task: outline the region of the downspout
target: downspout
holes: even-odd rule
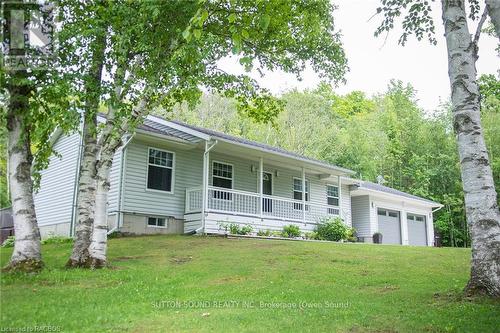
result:
[[[208,199],[208,186],[209,156],[209,152],[217,145],[218,141],[216,139],[210,146],[209,143],[210,139],[205,142],[205,148],[203,158],[203,174],[202,197],[202,205],[201,214],[202,226],[194,231],[194,234],[203,233],[205,229],[205,217]]]
[[[122,196],[123,188],[123,178],[124,166],[126,155],[127,148],[131,141],[135,135],[134,132],[127,140],[121,148],[120,166],[120,170],[118,184],[117,207],[117,219],[116,226],[112,229],[108,231],[108,235],[120,228],[123,222],[122,204],[123,200]]]
[[[80,139],[79,148],[76,166],[74,185],[73,192],[73,201],[71,218],[70,225],[70,237],[74,236],[75,223],[77,212],[79,184],[79,180],[81,167],[81,162],[83,153],[84,139],[84,133],[85,115],[85,111],[82,111],[81,114],[80,135]]]

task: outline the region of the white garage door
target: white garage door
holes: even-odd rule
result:
[[[408,232],[409,245],[415,245],[426,246],[427,244],[426,220],[426,217],[422,215],[411,214],[407,214]]]
[[[400,219],[399,212],[380,208],[377,210],[378,216],[378,229],[382,236],[382,244],[401,244],[401,238]]]

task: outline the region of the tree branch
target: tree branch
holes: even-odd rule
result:
[[[488,15],[488,12],[487,7],[485,7],[482,15],[479,22],[474,36],[473,42],[475,45],[477,51],[478,45],[478,43],[483,25]]]

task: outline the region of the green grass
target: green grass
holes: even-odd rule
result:
[[[468,279],[470,251],[465,249],[435,248],[256,240],[174,236],[151,236],[109,240],[109,255],[111,268],[95,271],[62,269],[71,249],[71,244],[52,244],[42,246],[46,268],[40,275],[1,275],[1,329],[41,326],[58,326],[62,332],[181,332],[263,332],[267,331],[312,332],[498,332],[500,325],[500,302],[491,300],[462,298],[461,291]],[[260,303],[295,304],[298,308],[262,308]],[[1,264],[6,265],[12,249],[1,249]],[[207,308],[191,307],[190,300],[211,302]],[[213,302],[234,301],[234,306],[215,306]],[[180,307],[170,306],[175,301],[180,302]],[[315,308],[299,308],[307,303]],[[337,304],[338,308],[327,307],[326,304]]]

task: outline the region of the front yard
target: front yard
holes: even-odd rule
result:
[[[37,276],[1,275],[1,331],[48,327],[63,332],[175,332],[179,331],[202,332],[259,332],[263,331],[312,332],[497,332],[500,325],[500,302],[484,299],[466,299],[461,296],[461,288],[465,285],[469,272],[469,250],[461,249],[280,241],[173,236],[151,236],[112,239],[109,246],[110,268],[97,271],[67,270],[63,268],[72,244],[55,244],[42,246],[47,269]],[[1,265],[6,265],[12,249],[1,249]]]

